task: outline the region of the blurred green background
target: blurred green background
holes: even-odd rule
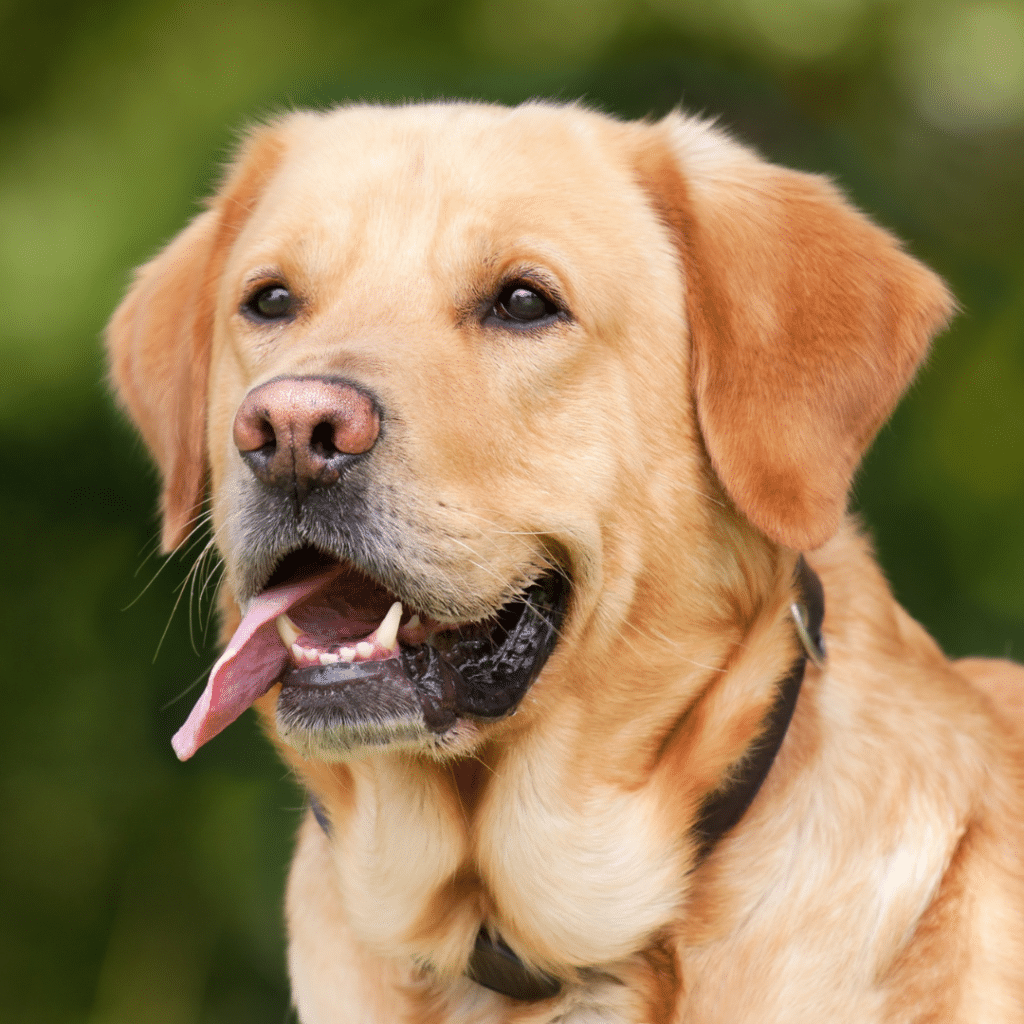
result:
[[[155,548],[155,479],[144,452],[105,392],[99,334],[135,266],[153,254],[194,212],[245,119],[292,105],[463,95],[512,103],[536,94],[585,101],[629,117],[662,113],[677,104],[715,115],[774,160],[835,176],[864,210],[895,231],[952,283],[964,310],[867,461],[855,493],[899,598],[955,653],[1024,654],[1024,0],[722,0],[514,0],[219,3],[0,1],[0,280],[6,303],[0,329],[5,384],[0,393],[5,584],[0,597],[10,659],[0,725],[0,1019],[27,1024],[251,1024],[289,1021],[279,897],[301,799],[247,717],[183,766],[174,760],[168,738],[186,715],[212,657],[208,603],[181,587],[195,551],[162,567]]]

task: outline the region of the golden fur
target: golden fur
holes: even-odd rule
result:
[[[821,179],[770,165],[707,123],[674,114],[655,124],[625,124],[575,107],[450,104],[292,114],[252,131],[207,210],[142,271],[108,329],[114,382],[163,471],[164,546],[180,543],[209,486],[216,540],[227,570],[221,599],[227,635],[238,621],[238,582],[247,557],[240,517],[247,471],[232,443],[232,417],[249,390],[279,375],[338,374],[374,389],[393,417],[373,467],[420,575],[464,617],[488,615],[552,558],[572,574],[572,602],[558,646],[515,716],[489,725],[465,720],[444,752],[396,745],[332,763],[303,757],[277,739],[281,754],[331,819],[331,840],[308,815],[301,829],[287,893],[290,975],[302,1022],[558,1022],[562,1024],[1007,1022],[1024,1020],[1024,774],[1019,734],[1024,670],[994,660],[951,663],[896,603],[845,509],[852,472],[953,308],[943,284]],[[739,824],[694,871],[694,815],[749,747],[798,648],[788,613],[796,553],[803,549],[826,589],[826,669],[809,668],[791,728],[759,795]],[[462,974],[481,922],[495,928],[524,961],[565,981],[557,999],[521,1004],[477,986]],[[534,334],[499,330],[475,312],[502,281],[527,271],[550,284],[572,315]],[[237,313],[248,280],[281,276],[306,298],[294,321],[258,330]],[[277,685],[257,705],[273,739]]]

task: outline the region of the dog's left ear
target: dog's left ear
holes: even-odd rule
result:
[[[251,133],[225,177],[224,185],[201,213],[151,261],[139,269],[130,290],[110,320],[106,334],[112,383],[121,401],[141,432],[161,472],[162,549],[170,553],[188,536],[202,506],[206,478],[205,433],[208,373],[219,274],[232,244],[282,151],[276,129],[262,126]]]
[[[865,449],[895,405],[927,351],[932,335],[946,323],[955,305],[940,279],[903,251],[895,239],[852,208],[826,179],[770,165],[705,122],[674,115],[647,129],[636,160],[638,176],[681,253],[692,353],[692,386],[697,415],[712,466],[735,505],[765,535],[791,548],[809,550],[822,544],[839,529],[853,475]]]

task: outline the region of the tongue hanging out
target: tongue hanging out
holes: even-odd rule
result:
[[[233,722],[280,678],[290,664],[297,667],[388,659],[396,656],[398,631],[402,614],[401,604],[393,601],[382,619],[376,612],[382,603],[380,596],[365,607],[354,607],[348,602],[340,565],[303,580],[274,587],[255,597],[224,652],[211,671],[205,691],[171,742],[180,760],[189,759],[200,747]],[[415,641],[423,630],[415,616],[402,630],[408,638]],[[322,603],[311,599],[327,591]]]
[[[431,744],[461,717],[493,721],[514,711],[553,650],[567,606],[569,587],[566,577],[555,569],[544,574],[492,616],[476,622],[448,623],[412,614],[403,622],[403,608],[394,594],[354,567],[341,564],[296,578],[296,573],[309,572],[309,561],[289,556],[278,570],[278,578],[290,575],[292,581],[274,585],[255,597],[211,674],[204,692],[172,742],[179,759],[185,760],[231,723],[279,680],[282,684],[275,722],[279,737],[308,756],[345,757],[356,748],[385,745],[399,739]]]

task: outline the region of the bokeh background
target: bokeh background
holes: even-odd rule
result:
[[[167,0],[0,0],[0,359],[2,607],[7,662],[0,725],[0,1019],[13,1024],[279,1024],[290,1020],[278,906],[292,834],[302,801],[247,716],[187,764],[177,764],[169,745],[213,657],[205,568],[193,589],[185,577],[198,549],[165,564],[155,550],[155,479],[144,452],[106,395],[99,335],[134,266],[146,259],[192,215],[246,118],[295,105],[458,96],[513,102],[535,95],[577,99],[629,117],[663,113],[677,104],[715,115],[774,160],[835,176],[864,210],[895,231],[952,283],[963,311],[866,462],[855,495],[898,595],[952,653],[1024,654],[1024,0],[447,0],[285,0],[184,3]]]

